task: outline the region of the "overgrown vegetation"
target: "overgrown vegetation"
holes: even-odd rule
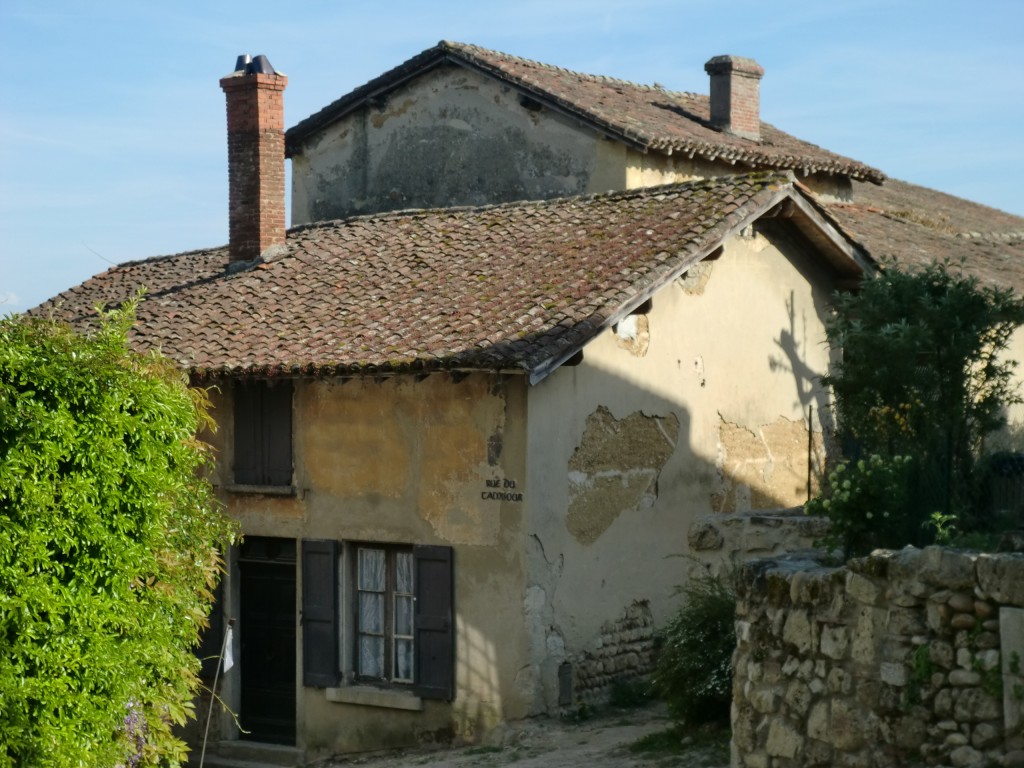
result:
[[[663,632],[663,641],[652,678],[653,689],[667,704],[672,717],[688,725],[709,722],[728,722],[732,692],[732,655],[735,648],[734,618],[737,599],[728,577],[706,575],[692,579],[680,591],[684,601],[682,608],[667,624]]]
[[[1004,425],[1006,405],[1022,402],[1010,379],[1016,364],[1006,354],[1012,332],[1024,321],[1024,304],[1009,291],[980,286],[977,280],[948,265],[935,264],[913,274],[890,267],[879,278],[865,281],[858,292],[836,295],[836,311],[825,324],[830,347],[842,351],[842,359],[824,380],[832,389],[847,461],[831,474],[824,496],[811,503],[809,510],[826,514],[833,522],[832,542],[849,555],[863,554],[874,547],[930,543],[943,528],[966,533],[992,526],[984,505],[984,481],[979,466],[985,438]]]
[[[175,765],[185,757],[184,747],[170,731],[189,716],[199,665],[191,652],[209,611],[220,564],[218,554],[234,537],[234,528],[217,508],[208,483],[200,476],[209,459],[208,448],[195,437],[200,427],[211,426],[203,393],[191,388],[168,360],[131,353],[127,342],[135,308],[105,314],[97,330],[87,338],[49,321],[15,317],[0,319],[0,765],[37,767]]]

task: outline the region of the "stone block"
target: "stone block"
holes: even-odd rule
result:
[[[973,613],[955,613],[950,620],[950,626],[955,630],[971,630],[975,628],[977,620]]]
[[[925,548],[923,560],[923,577],[929,582],[941,587],[954,590],[973,590],[976,582],[975,563],[977,555],[933,546]]]
[[[852,678],[847,672],[839,668],[833,668],[829,673],[827,677],[827,683],[829,691],[834,694],[849,694],[852,689]]]
[[[976,686],[981,683],[981,675],[976,671],[969,669],[955,669],[949,673],[948,678],[950,685],[958,687],[967,687]]]
[[[821,653],[829,658],[834,658],[838,660],[846,657],[846,653],[850,646],[850,631],[845,627],[830,627],[826,626],[821,628]]]
[[[747,698],[751,706],[758,712],[764,714],[768,714],[776,712],[778,708],[779,698],[779,693],[769,688],[758,688],[751,692]]]
[[[830,703],[826,700],[815,702],[810,710],[807,720],[807,734],[812,739],[829,742],[830,722]]]
[[[912,636],[924,632],[925,626],[922,615],[917,611],[897,607],[889,610],[886,628],[890,634],[902,636]]]
[[[848,595],[860,603],[868,605],[876,605],[880,600],[882,593],[880,589],[869,579],[856,573],[851,572],[847,574],[846,589]]]
[[[984,554],[979,557],[977,565],[979,587],[997,602],[1024,608],[1024,554]]]
[[[928,629],[935,633],[939,633],[943,631],[952,613],[951,609],[944,603],[930,600],[926,605],[926,622]]]
[[[845,751],[850,751],[858,749],[863,745],[864,741],[866,723],[862,712],[848,701],[838,700],[833,702],[831,709],[831,737],[829,741],[838,749]]]
[[[963,669],[971,669],[973,662],[973,652],[968,648],[959,648],[956,652],[956,660],[957,666]]]
[[[857,662],[870,665],[874,665],[877,649],[877,641],[881,636],[881,628],[885,622],[885,610],[863,607],[858,611],[856,625],[853,632],[851,648],[851,656]]]
[[[984,621],[992,617],[995,612],[994,606],[990,603],[980,600],[976,600],[974,604],[974,614],[980,619]]]
[[[936,694],[933,705],[935,713],[939,718],[948,718],[952,716],[954,709],[954,699],[952,689],[944,688]]]
[[[962,690],[956,700],[953,710],[953,717],[962,724],[967,723],[978,723],[983,721],[996,720],[1002,716],[1001,703],[985,692],[980,688],[967,688]]]
[[[928,657],[931,662],[945,669],[950,669],[953,667],[954,651],[951,644],[947,642],[939,640],[935,640],[929,644],[928,651]]]
[[[973,593],[956,592],[952,594],[947,602],[955,612],[973,612],[975,602]]]
[[[893,724],[892,740],[895,745],[903,749],[914,749],[918,747],[924,742],[926,734],[926,724],[920,717],[905,716],[897,719]]]
[[[966,745],[969,743],[968,737],[964,734],[957,731],[948,734],[943,742],[945,746],[954,748]]]
[[[768,755],[775,757],[794,758],[803,746],[804,738],[791,724],[780,718],[773,718],[769,726],[768,735],[765,746],[765,750]]]
[[[810,649],[812,641],[812,629],[807,610],[792,610],[785,623],[783,629],[783,641],[793,646],[801,654],[805,653]]]
[[[806,715],[812,699],[812,695],[808,685],[800,681],[793,681],[787,688],[784,699],[790,711],[802,717]]]
[[[975,639],[975,646],[980,649],[993,649],[999,647],[1000,642],[999,635],[991,632],[980,632]]]
[[[879,675],[882,682],[892,686],[901,687],[905,686],[908,681],[908,670],[904,664],[892,662],[885,662],[880,665]]]
[[[894,552],[889,561],[889,573],[891,580],[910,581],[916,577],[921,568],[923,551],[912,546],[907,546],[901,550]]]
[[[1001,733],[1000,729],[990,723],[979,723],[974,727],[971,737],[971,743],[976,749],[983,750],[996,746],[1001,740]]]
[[[982,753],[970,746],[967,745],[955,748],[950,754],[950,761],[955,768],[969,768],[983,765],[985,761],[985,757]]]

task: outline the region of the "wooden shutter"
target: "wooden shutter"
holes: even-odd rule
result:
[[[306,686],[322,688],[336,686],[340,683],[338,649],[340,640],[338,614],[338,542],[331,540],[302,540],[302,616],[303,638],[303,681]]]
[[[234,482],[243,485],[255,485],[262,484],[261,469],[261,414],[260,392],[253,382],[236,381],[233,388],[234,410]]]
[[[454,697],[455,643],[453,551],[450,547],[434,546],[414,546],[416,603],[415,628],[415,692],[422,698],[452,701]]]
[[[234,388],[234,433],[234,482],[241,485],[291,486],[293,471],[292,446],[292,413],[293,383],[286,380],[277,382],[257,381],[236,381]]]
[[[264,475],[263,484],[277,486],[291,486],[293,473],[292,450],[292,412],[293,388],[291,380],[290,381],[270,382],[263,391],[263,441]]]

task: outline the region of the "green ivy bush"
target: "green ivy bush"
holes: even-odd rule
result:
[[[21,317],[0,318],[0,767],[60,768],[125,765],[178,765],[185,757],[185,747],[171,731],[191,715],[192,697],[198,686],[198,663],[192,651],[209,611],[221,564],[218,553],[233,541],[235,528],[220,511],[202,473],[210,458],[209,448],[196,438],[200,428],[211,427],[203,391],[189,388],[183,374],[164,358],[134,354],[127,344],[135,307],[103,315],[95,332],[84,337],[54,322]]]
[[[651,681],[653,690],[667,703],[671,716],[687,724],[729,720],[732,691],[732,656],[736,646],[734,625],[736,605],[736,596],[728,577],[705,575],[693,579],[679,590],[684,600],[683,606],[662,631],[662,642]]]

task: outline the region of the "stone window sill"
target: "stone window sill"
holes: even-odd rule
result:
[[[266,495],[283,496],[297,496],[295,486],[273,486],[231,484],[224,487],[229,493],[240,494]]]
[[[346,686],[348,687],[326,688],[326,697],[330,702],[412,711],[423,711],[423,702],[421,698],[407,692],[380,689],[367,686]]]

